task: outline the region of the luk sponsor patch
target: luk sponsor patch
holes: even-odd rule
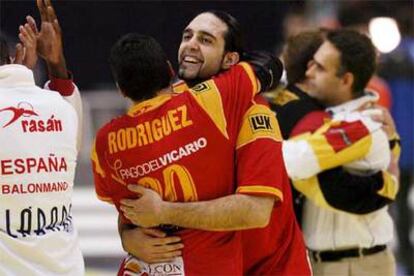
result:
[[[210,85],[206,82],[205,82],[198,84],[195,86],[191,88],[194,91],[198,93],[210,90],[211,89]]]
[[[267,114],[255,114],[250,116],[249,117],[249,121],[251,128],[254,131],[252,132],[265,131],[269,131],[269,132],[273,131],[273,129],[271,123],[271,119],[269,115]]]

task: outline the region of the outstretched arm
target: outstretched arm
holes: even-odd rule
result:
[[[248,195],[238,194],[231,195],[208,201],[190,202],[169,202],[163,201],[155,191],[136,185],[128,185],[129,189],[141,195],[139,199],[134,200],[128,199],[121,200],[121,209],[126,217],[135,224],[147,227],[157,226],[161,224],[171,224],[187,228],[191,228],[210,231],[230,231],[264,227],[268,224],[275,199],[271,197],[252,196]]]
[[[38,46],[37,47],[37,51],[40,57],[44,59],[47,65],[49,74],[54,77],[62,79],[67,79],[70,77],[67,70],[63,51],[62,32],[54,9],[50,1],[51,0],[37,0],[37,4],[41,19],[41,26],[40,31],[37,35]],[[28,22],[33,26],[36,26],[33,18],[28,18]]]

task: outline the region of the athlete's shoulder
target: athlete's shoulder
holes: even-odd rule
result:
[[[278,91],[271,104],[278,106],[282,108],[287,108],[292,105],[296,105],[312,107],[316,109],[320,109],[321,105],[313,98],[296,86],[294,85],[290,85]]]
[[[286,88],[278,92],[272,101],[272,102],[274,105],[283,106],[294,101],[299,101],[300,99],[300,97],[298,95]]]
[[[217,75],[212,78],[214,80],[226,78],[233,78],[238,77],[236,78],[243,77],[247,77],[252,80],[256,80],[255,74],[251,65],[246,62],[240,62],[232,66],[227,70],[223,71]]]

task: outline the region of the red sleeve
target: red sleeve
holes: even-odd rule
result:
[[[59,92],[62,96],[70,96],[73,94],[75,87],[73,83],[73,78],[71,73],[69,73],[70,78],[68,79],[61,79],[51,76],[50,77],[49,89]]]
[[[308,132],[313,132],[317,130],[318,128],[324,124],[325,120],[329,119],[330,117],[329,113],[328,113],[324,111],[314,111],[309,113],[300,120],[297,123],[292,130],[290,137],[294,137],[294,136]]]
[[[237,150],[237,173],[238,185],[237,192],[245,194],[275,196],[278,200],[283,201],[283,187],[287,176],[282,155],[282,143],[274,141],[270,139],[259,139],[244,146]]]
[[[93,174],[96,194],[99,199],[106,202],[113,203],[110,186],[108,182],[107,176],[100,158],[104,156],[104,152],[100,149],[104,148],[102,146],[103,141],[102,135],[98,135],[101,133],[98,133],[96,140],[93,145],[91,153],[91,158]]]
[[[264,105],[254,104],[248,110],[243,118],[236,145],[237,184],[238,185],[237,192],[247,194],[264,195],[273,196],[282,202],[283,198],[283,187],[287,184],[284,180],[287,177],[284,165],[282,151],[282,137],[280,131],[278,122],[272,111]]]

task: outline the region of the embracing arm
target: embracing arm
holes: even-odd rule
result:
[[[343,168],[337,165],[344,165],[343,162],[339,163],[335,163],[337,167],[324,170],[316,175],[301,179],[293,177],[292,181],[295,188],[306,196],[310,200],[322,207],[332,208],[343,211],[356,214],[365,214],[377,210],[394,201],[399,188],[399,177],[398,162],[400,149],[399,144],[399,140],[393,120],[387,111],[383,111],[381,115],[376,117],[371,118],[382,124],[382,130],[387,134],[391,152],[385,150],[387,146],[387,141],[376,139],[379,133],[371,135],[373,142],[377,146],[374,152],[383,153],[375,156],[374,160],[370,157],[371,162],[376,162],[386,157],[385,155],[391,155],[390,162],[388,168],[373,174],[367,175],[356,175],[345,168],[350,165],[346,163]],[[357,147],[358,151],[354,151],[351,155],[364,153],[363,149]],[[348,148],[352,149],[355,145],[352,145]],[[329,165],[334,163],[330,161]]]
[[[355,214],[366,214],[379,209],[389,204],[394,201],[397,193],[399,184],[398,179],[387,171],[381,171],[372,175],[366,176],[360,176],[352,174],[343,169],[343,167],[339,167],[333,169],[327,170],[313,177],[306,179],[292,181],[295,188],[313,202],[320,207],[330,208]]]
[[[171,261],[176,257],[181,255],[183,246],[180,237],[174,236],[167,237],[165,233],[157,229],[147,228],[141,228],[141,227],[125,223],[122,220],[120,215],[118,221],[118,229],[121,239],[123,249],[132,255],[148,263],[166,262]]]
[[[158,194],[151,190],[135,185],[128,185],[129,189],[141,195],[140,199],[134,200],[128,200],[126,199],[121,201],[121,209],[126,217],[135,224],[148,227],[155,226],[162,224],[171,224],[187,228],[191,228],[210,231],[230,231],[264,227],[268,225],[274,202],[274,198],[239,194],[231,195],[212,200],[195,202],[170,202],[162,201]]]
[[[268,52],[262,51],[252,51],[244,54],[243,53],[242,60],[248,62],[252,67],[254,71],[256,76],[260,82],[260,92],[270,91],[278,86],[283,72],[283,65],[281,61],[277,57],[272,54]]]
[[[173,224],[184,227],[198,228],[206,230],[221,231],[237,230],[264,227],[269,223],[270,216],[274,200],[269,197],[262,197],[237,194],[221,198],[203,202],[185,203],[180,203],[166,202],[165,211],[163,217],[166,224]]]

